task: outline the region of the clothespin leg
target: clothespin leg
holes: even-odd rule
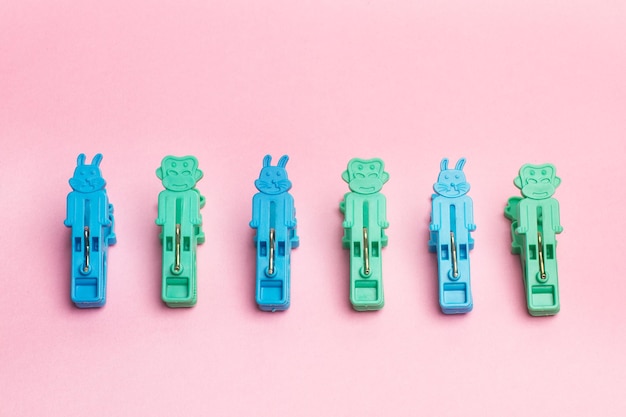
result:
[[[196,255],[197,238],[196,227],[187,222],[176,223],[172,221],[164,226],[165,241],[162,249],[163,253],[162,276],[163,276],[162,297],[165,303],[170,307],[190,307],[196,304],[197,300]]]
[[[381,256],[382,244],[379,238],[371,238],[382,235],[381,230],[376,227],[367,228],[367,232],[363,232],[365,228],[361,227],[357,230],[353,227],[349,234],[354,238],[350,246],[350,298],[354,309],[359,311],[378,310],[384,306],[384,298],[382,282],[382,260]]]

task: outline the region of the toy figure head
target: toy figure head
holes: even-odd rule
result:
[[[514,183],[521,191],[523,196],[534,200],[545,199],[551,197],[562,180],[557,177],[555,167],[551,164],[534,165],[526,164],[520,167],[519,176],[515,178]]]
[[[454,169],[448,169],[448,159],[445,158],[441,160],[440,171],[437,182],[434,184],[433,188],[436,193],[444,197],[452,198],[464,195],[469,191],[470,186],[466,179],[464,172],[462,170],[466,161],[463,157],[457,163]]]
[[[271,161],[272,157],[270,155],[266,155],[263,160],[263,167],[258,178],[255,182],[255,187],[262,193],[270,195],[277,195],[288,191],[292,186],[292,184],[288,178],[285,167],[289,159],[289,158],[286,154],[280,158],[277,166],[271,166]]]
[[[69,181],[69,183],[73,190],[85,193],[92,192],[104,189],[106,182],[102,177],[99,165],[102,159],[102,155],[100,154],[95,155],[90,165],[85,164],[85,154],[79,154],[77,161],[77,166],[75,169],[73,176]]]
[[[350,190],[356,193],[363,194],[372,194],[381,190],[383,186],[389,179],[389,174],[384,171],[384,164],[382,160],[377,158],[367,160],[363,159],[355,158],[349,161],[347,170],[343,172],[342,179],[348,183]]]
[[[163,187],[171,191],[183,191],[191,189],[196,185],[197,181],[201,179],[203,175],[202,171],[198,167],[198,162],[196,158],[192,156],[179,157],[167,156],[162,161],[161,166],[156,171],[157,177],[162,180]]]

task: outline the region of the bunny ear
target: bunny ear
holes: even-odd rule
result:
[[[276,166],[283,168],[285,167],[289,159],[288,155],[283,155],[279,160],[278,165]]]
[[[270,166],[272,157],[270,156],[272,155],[266,155],[263,160],[263,167],[267,167]]]
[[[447,158],[443,158],[440,165],[440,170],[443,171],[447,170],[448,168],[448,160]]]
[[[77,161],[77,165],[79,166],[84,165],[85,159],[85,154],[82,154],[82,153],[78,155]]]
[[[465,164],[466,160],[465,158],[460,158],[455,167],[456,170],[462,170]]]
[[[99,153],[95,155],[92,161],[92,165],[94,165],[98,167],[100,165],[102,158],[102,154]]]

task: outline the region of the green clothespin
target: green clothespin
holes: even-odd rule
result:
[[[524,198],[516,197],[510,198],[504,212],[506,218],[512,221],[511,231],[512,237],[512,253],[520,255],[521,259],[529,313],[534,316],[544,316],[557,314],[560,309],[557,262],[556,255],[556,234],[561,233],[563,229],[560,222],[559,203],[552,196],[562,180],[556,176],[556,168],[551,164],[534,165],[526,164],[521,167],[518,177],[514,180],[515,186],[519,188]]]
[[[205,199],[195,187],[197,181],[201,179],[203,174],[198,167],[198,160],[192,156],[179,157],[167,156],[162,161],[161,165],[156,171],[157,177],[162,180],[165,190],[160,192],[158,200],[158,217],[155,224],[162,226],[161,238],[163,254],[162,267],[162,299],[170,307],[190,307],[195,305],[197,300],[196,255],[197,244],[202,244],[205,238],[202,228],[202,217],[199,210],[204,206]]]
[[[367,160],[355,158],[349,161],[347,169],[342,175],[343,180],[347,182],[351,191],[345,194],[344,199],[340,204],[340,211],[345,214],[344,226],[343,247],[350,250],[350,300],[355,310],[361,311],[381,309],[384,304],[381,249],[387,245],[388,240],[384,231],[388,226],[386,214],[386,198],[380,191],[389,178],[389,174],[384,171],[384,162],[377,158]]]

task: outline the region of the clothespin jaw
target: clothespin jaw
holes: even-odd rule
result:
[[[73,190],[67,197],[67,216],[63,224],[71,228],[72,238],[71,299],[76,306],[80,308],[102,307],[106,302],[107,262],[108,246],[115,244],[113,205],[109,203],[105,188],[106,182],[102,177],[99,166],[102,159],[101,153],[95,156],[90,164],[85,163],[85,154],[79,154],[77,164],[72,178],[68,181]]]
[[[454,169],[448,168],[448,160],[444,158],[441,163],[438,179],[433,188],[435,192],[432,196],[432,207],[430,229],[429,251],[437,254],[439,290],[439,302],[443,313],[448,314],[466,313],[472,310],[473,306],[470,278],[470,268],[469,251],[474,247],[474,241],[470,233],[476,229],[473,217],[473,201],[467,194],[470,188],[463,171],[465,159],[461,158],[457,163]]]
[[[197,159],[193,156],[178,157],[174,156],[166,156],[162,161],[160,166],[156,171],[157,176],[162,182],[165,189],[160,192],[158,199],[158,216],[155,223],[162,227],[161,237],[162,249],[162,300],[170,307],[193,307],[197,301],[196,250],[198,244],[204,243],[205,238],[202,228],[202,216],[199,211],[204,205],[205,199],[195,187],[197,182],[202,178],[203,174],[199,168]]]
[[[510,198],[504,212],[506,218],[511,219],[512,253],[520,255],[527,301],[528,312],[534,316],[542,316],[553,315],[559,312],[560,307],[557,260],[556,255],[556,234],[561,233],[563,229],[560,222],[560,211],[558,201],[552,197],[561,180],[556,175],[556,170],[553,164],[532,165],[527,163],[521,167],[518,175],[513,182],[521,191],[523,198],[517,197]]]
[[[343,229],[344,227],[343,247],[350,250],[350,300],[353,307],[356,311],[379,310],[384,306],[384,298],[382,276],[382,248],[386,246],[388,241],[385,231],[388,225],[386,214],[386,198],[380,191],[389,178],[389,174],[384,169],[384,163],[380,158],[366,159],[354,158],[348,162],[347,170],[343,172],[342,177],[348,184],[351,191],[345,194],[344,199],[340,204],[340,209],[344,216]]]
[[[257,231],[254,239],[256,247],[256,301],[260,310],[272,312],[286,310],[290,305],[291,249],[299,247],[299,238],[297,234],[297,221],[295,217],[294,199],[288,192],[291,188],[292,184],[287,175],[286,166],[289,159],[287,155],[282,156],[276,166],[271,165],[272,156],[266,155],[263,160],[263,165],[259,177],[255,182],[255,186],[259,192],[254,195],[252,202],[252,219],[249,226]]]

